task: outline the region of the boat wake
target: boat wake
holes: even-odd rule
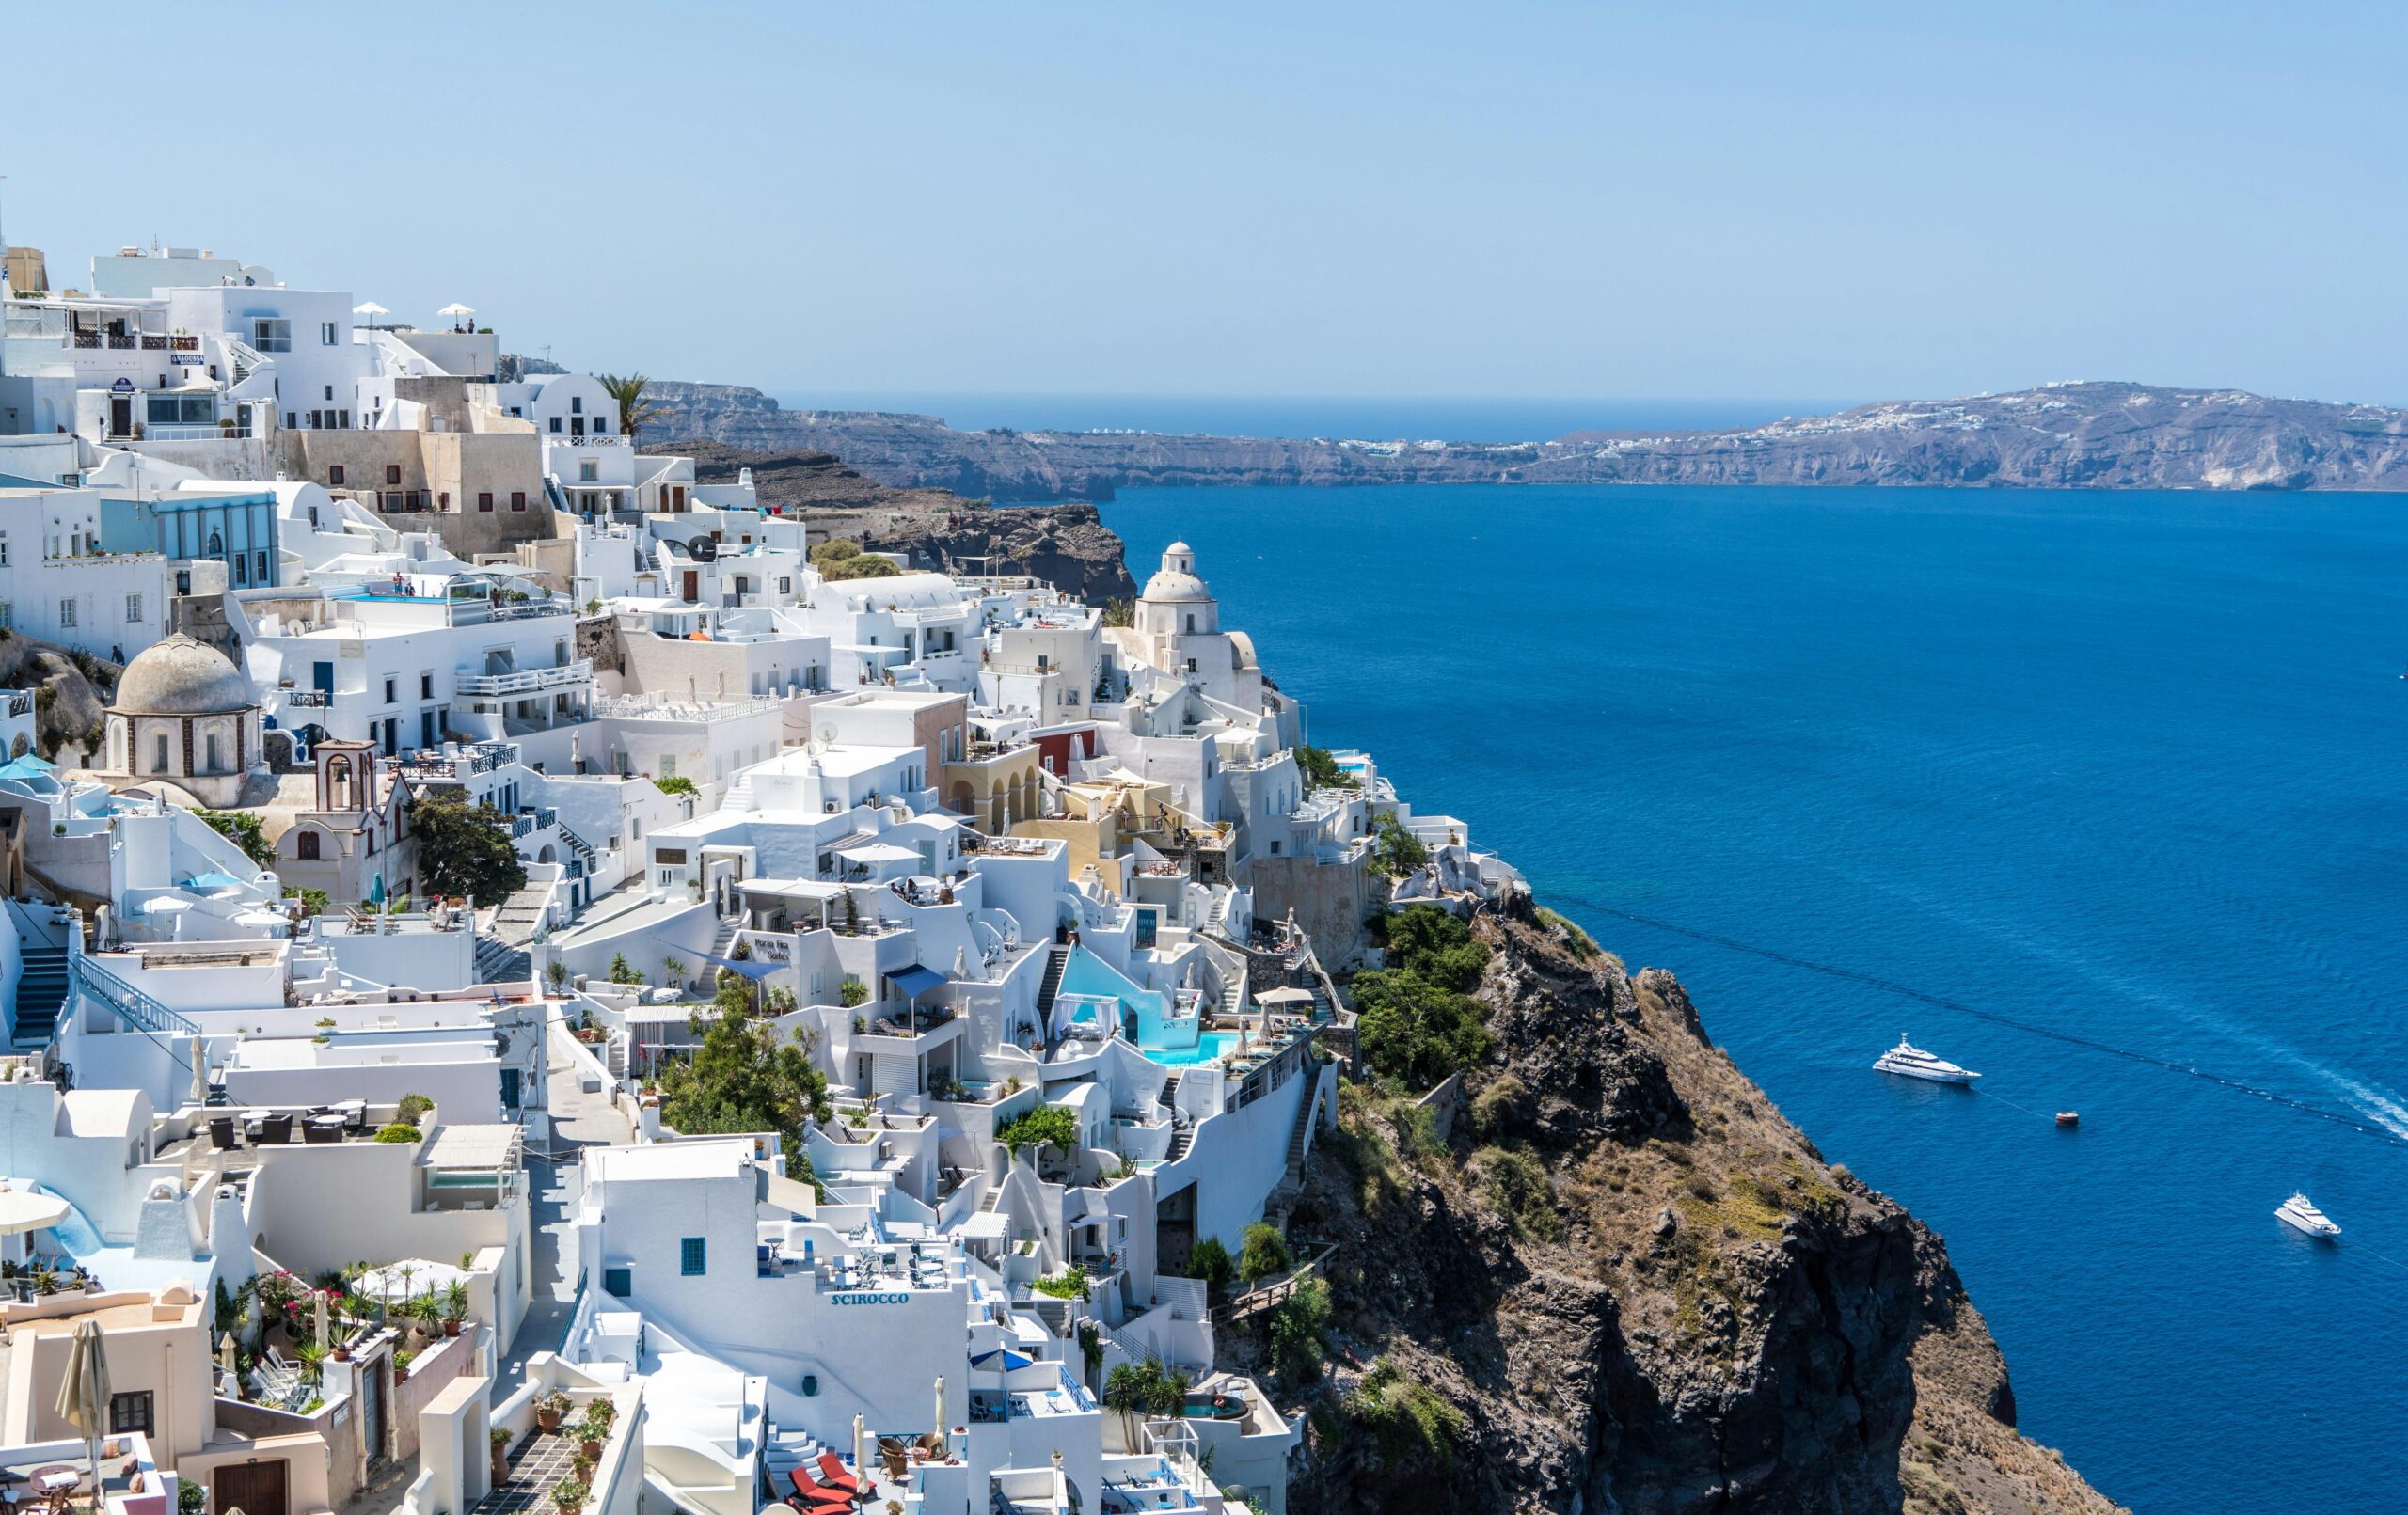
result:
[[[2061,1030],[1925,991],[1878,975],[1819,961],[1594,902],[1580,901],[1580,908],[1782,965],[1864,986],[2036,1036],[2164,1070],[2275,1104],[2400,1147],[2408,1147],[2408,1108],[2326,1068],[2319,1072],[2376,1108],[2337,1110],[2200,1067]]]

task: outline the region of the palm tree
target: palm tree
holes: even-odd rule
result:
[[[622,434],[633,442],[642,427],[657,420],[666,414],[666,406],[643,401],[642,397],[650,380],[640,372],[624,376],[606,373],[598,376],[598,381],[619,406]]]

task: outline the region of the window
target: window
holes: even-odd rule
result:
[[[222,770],[220,738],[217,733],[213,732],[205,734],[204,743],[205,765],[204,771],[214,774]]]
[[[582,415],[582,397],[572,397],[571,403],[571,414],[576,415]]]
[[[434,695],[434,680],[431,672],[422,672],[420,678],[420,699],[432,699]]]
[[[254,318],[251,324],[253,335],[251,345],[263,354],[289,353],[292,349],[291,324],[288,319]]]
[[[604,1269],[603,1286],[606,1294],[617,1298],[627,1298],[631,1292],[631,1269],[625,1267],[611,1267]]]
[[[561,433],[563,429],[562,417],[554,416],[549,418],[549,431],[556,434]]]
[[[698,1237],[681,1238],[681,1273],[685,1276],[698,1276],[705,1273],[705,1248],[706,1239]]]
[[[71,598],[64,598],[60,601],[59,624],[63,627],[72,627],[77,624],[75,602]]]
[[[150,1390],[112,1394],[109,1410],[109,1428],[111,1436],[138,1432],[148,1435],[153,1431],[153,1396]]]
[[[579,465],[579,473],[578,478],[580,482],[598,482],[598,465],[592,461],[581,461]]]
[[[389,703],[394,702],[397,699],[397,679],[389,676],[384,679],[384,702]]]
[[[493,492],[479,492],[477,498],[478,511],[489,513],[494,509],[494,497]]]
[[[338,344],[338,323],[330,321],[321,323],[321,334],[322,345],[333,346]]]
[[[11,605],[6,601],[0,601],[0,629],[8,629],[13,631],[13,612]]]
[[[327,482],[330,487],[342,487],[345,483],[345,467],[341,465],[331,465],[327,471]]]
[[[308,860],[317,860],[320,857],[320,835],[315,829],[303,829],[298,836],[296,845],[296,858]]]
[[[402,471],[400,466],[396,465],[387,465],[385,471],[385,482],[388,485],[398,485],[402,481]]]
[[[158,733],[155,739],[153,773],[162,774],[168,772],[169,738],[166,733]]]
[[[286,430],[297,429],[297,412],[285,412],[284,417],[284,426]]]
[[[339,427],[342,429],[350,429],[352,424],[351,412],[346,408],[337,412]]]
[[[139,623],[142,619],[141,597],[140,593],[131,593],[126,596],[126,613],[125,618],[128,623]]]
[[[263,585],[269,581],[270,572],[269,552],[265,549],[259,549],[254,553],[256,579]]]
[[[524,491],[513,491],[511,497],[511,508],[513,512],[524,512],[527,507],[527,497]]]
[[[664,754],[660,761],[660,777],[674,779],[677,775],[677,765],[674,755]],[[678,860],[683,861],[682,854]]]
[[[334,392],[332,385],[323,386],[323,399],[327,402],[332,402]]]

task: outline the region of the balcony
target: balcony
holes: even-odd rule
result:
[[[454,691],[456,696],[480,697],[507,697],[531,695],[587,683],[592,681],[592,660],[580,657],[562,666],[478,674],[463,667],[455,670]]]
[[[312,689],[294,689],[282,691],[282,703],[289,708],[329,708],[335,697],[331,691]]]

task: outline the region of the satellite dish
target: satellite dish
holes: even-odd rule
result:
[[[836,729],[831,725],[823,725],[818,732],[818,739],[823,745],[832,746],[836,739],[837,734]]]
[[[719,544],[708,535],[700,535],[690,540],[687,544],[689,553],[693,560],[700,562],[715,561]]]

